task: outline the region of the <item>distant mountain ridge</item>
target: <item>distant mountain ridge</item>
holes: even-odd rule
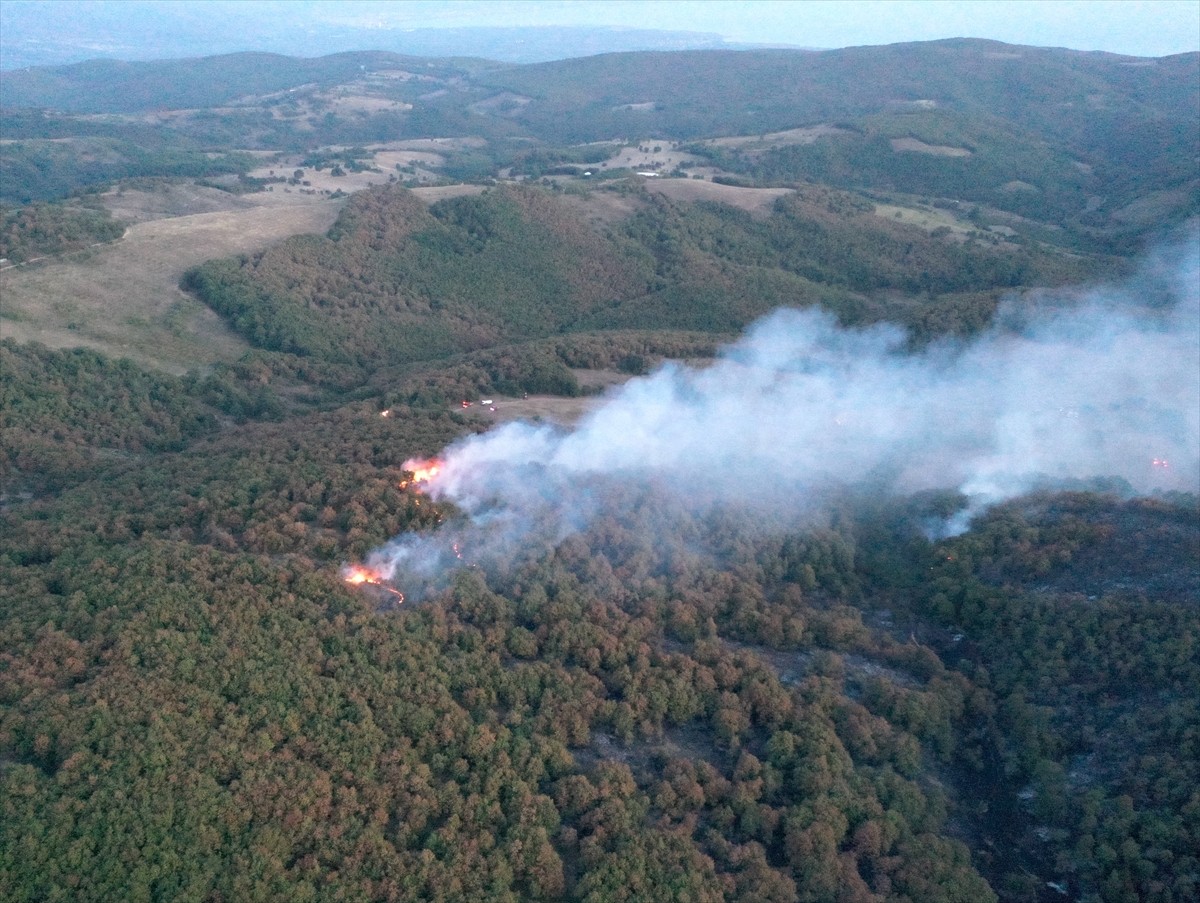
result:
[[[358,51],[308,59],[256,51],[195,58],[158,61],[130,61],[99,59],[58,67],[38,67],[7,73],[0,83],[0,108],[48,108],[73,113],[133,113],[169,109],[189,109],[227,104],[245,96],[274,92],[314,83],[325,87],[354,79],[364,72],[424,63],[423,59],[405,57],[390,53]]]
[[[79,113],[123,113],[226,103],[247,95],[315,83],[338,83],[368,72],[415,66],[441,71],[457,69],[457,99],[472,103],[500,89],[530,95],[533,102],[513,119],[536,129],[547,120],[561,121],[583,141],[612,136],[608,128],[635,121],[683,138],[714,134],[709,119],[721,119],[724,134],[754,133],[753,125],[772,129],[845,116],[863,115],[921,102],[1012,119],[1058,135],[1064,127],[1080,132],[1079,119],[1128,111],[1151,117],[1188,119],[1200,105],[1200,52],[1147,60],[1104,53],[1017,46],[972,38],[822,51],[778,50],[693,50],[617,53],[518,66],[465,57],[429,59],[383,52],[349,52],[308,59],[259,52],[152,62],[93,61],[66,66],[33,68],[8,73],[0,84],[0,107],[47,108]],[[585,123],[600,113],[632,113],[638,117],[608,115],[589,128]],[[638,111],[610,109],[621,105],[642,105]]]
[[[76,16],[56,17],[50,25],[44,15],[32,19],[14,14],[19,4],[6,3],[3,32],[9,35],[0,41],[2,70],[65,65],[102,59],[153,61],[239,53],[246,45],[245,34],[256,34],[255,48],[280,55],[315,56],[366,49],[429,57],[479,57],[510,63],[530,63],[623,51],[700,49],[705,48],[746,49],[767,45],[730,42],[715,33],[624,27],[576,26],[452,27],[366,27],[317,21],[307,25],[298,20],[299,4],[283,4],[284,9],[269,10],[269,4],[234,4],[229,16],[212,16],[192,25],[175,21],[162,28],[133,31],[127,16],[119,16],[111,23],[87,22],[87,13],[105,4],[92,0]],[[82,22],[64,24],[63,20],[83,17]],[[54,4],[61,8],[72,5],[59,0]]]
[[[1200,131],[1200,52],[1150,59],[965,38],[824,51],[712,49],[610,53],[523,66],[474,57],[430,58],[371,50],[304,59],[259,52],[156,62],[99,61],[6,73],[0,85],[4,135],[19,141],[102,135],[136,142],[135,130],[151,128],[196,152],[236,149],[302,152],[325,146],[371,146],[413,139],[483,139],[487,150],[464,155],[443,175],[454,181],[497,177],[532,148],[562,148],[598,142],[693,142],[686,152],[704,157],[725,175],[762,186],[817,181],[852,190],[895,192],[981,204],[1057,227],[1133,234],[1200,213],[1200,179],[1195,150]],[[47,152],[29,146],[9,150],[30,174]],[[814,138],[771,143],[766,136],[815,127]]]
[[[535,117],[585,119],[611,105],[653,101],[661,107],[662,119],[681,131],[697,120],[704,106],[722,112],[726,134],[748,134],[764,130],[887,111],[915,103],[1014,120],[1024,126],[1059,135],[1064,126],[1077,131],[1080,110],[1084,116],[1126,110],[1155,117],[1186,118],[1200,97],[1200,53],[1145,60],[1106,54],[1020,46],[969,38],[812,52],[779,51],[698,51],[609,55],[526,66],[488,74],[489,84],[534,95],[542,103],[530,105],[525,118],[532,122]],[[586,115],[576,108],[586,103]]]

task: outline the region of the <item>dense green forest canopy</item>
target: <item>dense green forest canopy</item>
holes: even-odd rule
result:
[[[3,255],[17,265],[119,239],[124,228],[98,196],[36,204],[131,176],[219,179],[226,189],[304,187],[291,168],[269,187],[234,178],[260,164],[234,148],[305,153],[306,167],[373,165],[364,144],[413,137],[479,137],[446,153],[442,174],[472,172],[487,188],[434,201],[396,182],[352,193],[331,230],[189,269],[182,284],[251,345],[244,357],[177,377],[91,350],[0,340],[0,897],[11,901],[660,900],[916,903],[1187,902],[1200,895],[1200,499],[1191,491],[1135,496],[1117,480],[1023,494],[982,512],[953,538],[929,529],[966,510],[959,492],[829,491],[819,509],[777,526],[737,508],[704,511],[662,486],[629,479],[567,533],[533,533],[502,567],[475,567],[468,551],[427,599],[400,602],[393,586],[347,584],[342,570],[398,536],[438,537],[467,512],[414,486],[407,468],[516,410],[582,413],[592,394],[672,360],[705,367],[738,331],[778,306],[827,310],[843,326],[899,322],[909,338],[893,354],[958,346],[990,328],[1001,301],[1019,313],[1045,290],[1130,271],[1133,251],[1195,210],[1195,54],[1130,67],[1124,58],[965,41],[816,53],[611,55],[528,67],[368,53],[305,61],[265,55],[151,64],[96,64],[5,75],[3,167]],[[630,147],[690,143],[678,172],[639,178],[628,155],[605,179],[583,176]],[[309,101],[352,82],[397,106],[359,114]],[[831,130],[788,142],[770,134],[820,124]]]
[[[1077,281],[1090,267],[1073,256],[973,241],[963,244],[874,215],[874,207],[840,191],[807,187],[779,200],[768,218],[757,218],[724,204],[677,204],[637,188],[624,189],[636,211],[617,226],[597,234],[571,201],[544,190],[509,185],[428,206],[402,187],[388,186],[355,194],[327,238],[297,237],[251,259],[213,261],[189,272],[184,282],[255,346],[367,369],[585,329],[676,329],[731,333],[781,305],[824,305],[849,324],[885,319],[906,323],[920,340],[948,333],[971,334],[988,322],[1001,291],[1023,285]],[[915,293],[925,300],[918,306],[901,300]]]
[[[189,140],[157,140],[149,147],[130,137],[105,137],[73,136],[68,139],[35,139],[7,142],[0,146],[0,170],[3,174],[0,201],[12,205],[59,200],[65,196],[103,187],[123,179],[160,176],[179,177],[201,177],[243,172],[250,168],[253,159],[241,153],[213,153]]]
[[[914,526],[954,498],[842,504],[829,524],[766,538],[733,520],[694,523],[677,539],[650,531],[670,499],[645,498],[556,548],[528,549],[527,563],[498,580],[469,570],[429,604],[395,610],[387,594],[348,588],[337,569],[398,532],[433,529],[450,513],[398,485],[406,455],[433,453],[470,423],[416,397],[383,419],[369,402],[218,431],[185,411],[206,406],[201,385],[161,384],[127,365],[108,372],[117,434],[82,429],[106,402],[80,393],[71,410],[32,409],[36,383],[18,383],[7,402],[31,433],[77,423],[79,453],[54,494],[5,499],[3,711],[5,896],[12,899],[198,898],[524,899],[831,899],[851,888],[860,900],[1034,899],[1047,879],[1110,899],[1187,900],[1195,891],[1197,816],[1196,606],[1198,515],[1195,497],[1125,502],[1092,494],[1048,495],[997,509],[960,538],[932,544]],[[68,391],[92,385],[98,360],[10,345],[8,367],[36,368]],[[156,451],[131,429],[169,399],[194,437],[181,449]],[[131,448],[137,458],[86,453]],[[112,866],[136,853],[136,870]]]
[[[22,207],[0,208],[0,258],[12,263],[23,263],[44,255],[53,255],[82,249],[119,238],[124,232],[124,225],[113,219],[109,211],[101,205],[70,205],[36,204]]]

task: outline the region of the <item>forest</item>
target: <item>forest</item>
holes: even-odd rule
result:
[[[598,329],[691,330],[729,335],[779,306],[813,304],[833,310],[846,325],[886,320],[907,325],[916,341],[946,334],[968,335],[984,327],[1004,290],[1025,284],[1066,284],[1109,269],[1113,263],[1034,248],[997,247],[987,241],[947,242],[917,227],[887,222],[850,194],[826,188],[799,189],[777,202],[768,219],[757,218],[724,204],[677,204],[630,186],[617,189],[633,196],[640,209],[619,226],[598,236],[581,215],[550,191],[502,185],[474,198],[457,198],[427,206],[406,189],[394,185],[355,194],[327,238],[304,236],[287,241],[255,259],[211,261],[187,273],[185,283],[257,347],[365,370],[559,334]]]
[[[1164,139],[1157,172],[1123,171],[1104,207],[1089,200],[1088,174],[1041,183],[1037,210],[997,184],[1073,166],[1064,149],[1021,142],[1044,114],[1024,108],[1008,122],[920,113],[922,141],[975,144],[971,158],[892,154],[899,114],[856,108],[857,127],[831,139],[751,153],[698,144],[694,154],[779,197],[756,209],[654,190],[637,176],[541,183],[553,167],[595,164],[577,118],[558,120],[562,135],[518,159],[524,181],[484,176],[474,192],[429,200],[396,181],[351,193],[330,229],[188,268],[180,284],[249,350],[181,376],[90,348],[0,338],[0,593],[0,898],[15,901],[801,901],[805,903],[1186,903],[1200,891],[1200,486],[1141,491],[1107,473],[1043,484],[974,510],[961,486],[907,490],[835,482],[817,499],[785,498],[788,517],[766,517],[751,504],[704,505],[705,489],[632,476],[600,483],[572,530],[531,530],[499,564],[460,549],[423,594],[399,580],[350,584],[345,570],[401,536],[435,539],[476,516],[468,504],[416,482],[412,463],[491,435],[512,409],[555,436],[662,368],[709,373],[742,331],[778,308],[823,312],[834,330],[898,329],[888,360],[904,362],[1024,327],[1017,314],[1072,303],[1071,286],[1132,278],[1140,254],[1187,221],[1194,199],[1170,208],[1159,229],[1107,217],[1122,201],[1186,181],[1178,138]],[[102,204],[100,187],[131,176],[199,180],[250,168],[216,119],[210,146],[170,133],[155,158],[128,163],[117,136],[92,175],[38,149],[49,134],[5,144],[6,200],[0,255],[23,265],[120,240],[125,225]],[[461,74],[534,95],[556,77],[563,91],[512,122],[550,130],[556,104],[619,61],[606,57],[520,68],[442,61],[429,83]],[[284,91],[294,77],[332,86],[368,64],[347,54],[337,62],[239,59],[255,91]],[[922,195],[976,217],[954,234],[878,213],[884,191]],[[718,136],[683,100],[663,109],[664,140]],[[141,63],[188,104],[216,106],[239,84],[176,82]],[[336,122],[310,136],[308,167],[346,159]],[[6,88],[53,100],[72,74],[43,72]],[[739,66],[803,72],[813,61],[763,52]],[[159,102],[122,93],[116,80],[78,108]],[[931,47],[948,86],[971,45]],[[403,127],[439,129],[459,113],[442,100]],[[1118,168],[1114,137],[1096,125],[1083,141]],[[986,228],[1002,212],[1037,220],[1016,235]],[[716,86],[735,98],[749,77],[736,66]],[[651,53],[628,64],[627,80],[657,65]],[[1107,69],[1124,90],[1147,73]],[[708,66],[707,57],[682,53],[671,65]],[[930,529],[970,510],[962,530]],[[808,121],[772,107],[781,128]],[[1168,302],[1152,296],[1141,310],[1149,320]]]

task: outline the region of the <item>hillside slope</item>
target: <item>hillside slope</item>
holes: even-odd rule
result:
[[[973,240],[963,243],[876,215],[874,206],[843,193],[812,188],[781,197],[766,220],[714,202],[676,203],[655,192],[627,192],[632,214],[612,226],[596,228],[585,217],[590,205],[536,187],[504,186],[427,206],[409,190],[391,185],[360,192],[350,200],[327,237],[296,237],[252,258],[209,262],[189,272],[184,283],[255,346],[368,370],[580,330],[665,328],[732,333],[779,306],[824,305],[849,324],[891,319],[909,325],[920,341],[949,333],[969,334],[986,324],[1001,292],[1019,286],[1079,280],[1097,264],[1065,256]]]

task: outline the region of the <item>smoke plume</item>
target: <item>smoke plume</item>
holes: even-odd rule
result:
[[[755,324],[708,367],[671,364],[619,387],[573,428],[515,422],[451,445],[430,491],[435,498],[452,501],[465,514],[461,524],[430,534],[401,536],[373,554],[367,563],[383,576],[436,584],[437,576],[466,559],[489,568],[509,558],[530,534],[553,540],[582,529],[613,495],[651,486],[695,507],[746,506],[767,520],[815,510],[829,493],[862,485],[883,493],[957,488],[969,504],[942,532],[964,530],[969,517],[986,507],[1034,488],[1105,477],[1137,494],[1169,490],[1198,491],[1200,472],[1200,260],[1195,239],[1155,257],[1127,286],[1026,297],[1001,309],[990,332],[968,343],[943,343],[912,353],[901,330],[889,325],[842,329],[826,313],[784,309]]]

